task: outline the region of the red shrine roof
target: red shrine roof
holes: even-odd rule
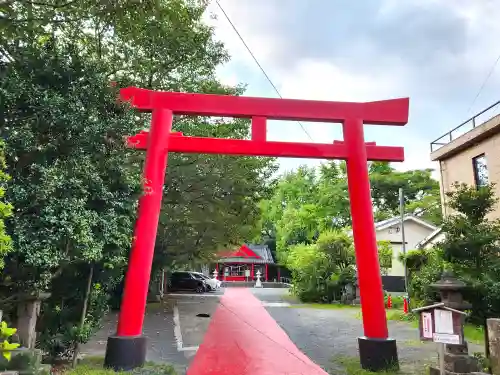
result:
[[[238,263],[271,264],[275,264],[270,250],[267,245],[257,245],[243,244],[239,249],[235,250],[228,250],[219,252],[218,255],[220,257],[219,261],[226,263]]]

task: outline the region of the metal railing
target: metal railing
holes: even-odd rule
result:
[[[441,147],[447,145],[455,139],[479,126],[483,124],[494,117],[500,114],[500,101],[496,102],[459,125],[448,132],[430,143],[431,152],[435,151]]]

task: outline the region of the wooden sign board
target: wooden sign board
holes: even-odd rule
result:
[[[456,310],[447,308],[443,306],[419,309],[419,325],[420,339],[424,341],[433,341],[437,343],[450,344],[458,345],[463,343],[463,321],[464,313]]]

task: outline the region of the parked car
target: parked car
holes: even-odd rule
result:
[[[205,283],[212,291],[220,288],[221,284],[221,281],[217,280],[218,279],[211,278],[202,273],[196,272],[192,272],[192,274],[201,279],[205,281]]]
[[[197,293],[203,293],[209,290],[210,287],[207,284],[204,279],[199,278],[194,272],[182,271],[172,272],[168,282],[169,289],[173,291],[178,290],[187,290],[194,291]]]

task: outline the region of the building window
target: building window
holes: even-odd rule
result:
[[[487,185],[489,181],[488,174],[487,164],[485,154],[482,154],[472,159],[474,172],[475,183],[477,187],[481,187]]]

